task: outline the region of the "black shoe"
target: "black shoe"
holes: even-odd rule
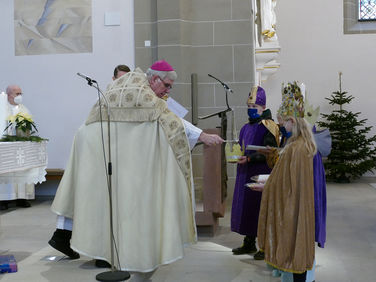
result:
[[[257,260],[264,260],[265,256],[265,253],[263,251],[259,251],[254,255],[254,259]]]
[[[31,207],[31,206],[30,202],[25,199],[17,199],[16,202],[16,206],[18,207],[22,207],[26,208]]]
[[[95,266],[99,268],[111,268],[111,264],[104,260],[96,259],[95,262]]]
[[[0,210],[7,210],[8,208],[8,201],[0,201]]]
[[[232,250],[232,251],[234,255],[251,254],[257,252],[257,250],[255,242],[255,238],[252,238],[248,236],[246,236],[243,241],[243,245],[240,247],[233,249]]]
[[[49,245],[67,256],[71,259],[76,259],[80,258],[80,255],[72,249],[71,249],[70,245],[70,241],[72,232],[68,230],[58,229],[57,228],[52,237],[48,242]]]
[[[257,248],[256,247],[252,248],[253,247],[249,248],[248,248],[243,245],[243,246],[236,248],[232,250],[233,254],[234,255],[251,254],[257,252]]]

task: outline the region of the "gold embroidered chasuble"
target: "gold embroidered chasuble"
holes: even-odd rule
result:
[[[260,249],[264,250],[265,254],[265,261],[275,267],[288,272],[301,273],[312,268],[315,254],[315,248],[314,244],[315,238],[314,192],[313,179],[313,160],[304,145],[302,138],[299,138],[286,146],[282,152],[266,183],[263,191],[259,217],[258,230],[258,242]]]
[[[124,75],[114,81],[108,88],[105,95],[111,109],[110,121],[141,122],[158,120],[167,136],[169,142],[173,149],[179,165],[187,180],[187,183],[190,183],[191,171],[190,154],[189,145],[186,141],[186,135],[182,121],[173,113],[168,109],[167,104],[164,100],[157,97],[150,87],[147,79],[141,68],[136,68],[135,70]],[[102,97],[94,106],[89,115],[86,124],[100,121],[99,104],[105,105],[105,101]],[[107,121],[107,108],[102,106],[102,116],[103,120]]]
[[[182,120],[168,110],[166,102],[156,96],[151,89],[144,74],[139,68],[112,82],[104,94],[110,105],[113,174],[112,178],[113,186],[112,197],[113,201],[114,235],[119,254],[121,270],[148,272],[163,264],[170,263],[182,257],[185,243],[192,243],[197,240],[194,213],[194,203],[190,151]],[[56,213],[73,219],[73,227],[71,247],[80,253],[91,257],[110,261],[109,207],[100,131],[99,101],[93,108],[85,124],[78,131],[75,137],[69,161],[52,206],[52,210]],[[107,109],[102,109],[102,118],[107,120]],[[107,122],[103,122],[104,132],[107,132]],[[103,148],[107,149],[107,139]]]

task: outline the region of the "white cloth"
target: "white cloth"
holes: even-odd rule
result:
[[[0,184],[0,201],[10,200],[21,199],[35,199],[35,189],[34,184],[15,184],[9,183],[7,184]]]
[[[21,112],[23,112],[29,114],[30,114],[29,110],[22,104],[17,105],[13,105],[8,102],[8,108],[7,112],[8,116],[11,115],[15,115]]]
[[[142,272],[150,272],[160,265],[170,263],[183,257],[184,244],[196,242],[196,232],[193,202],[193,189],[188,188],[185,176],[179,166],[175,155],[159,122],[111,122],[113,174],[112,178],[114,233],[121,264],[123,270]],[[107,183],[105,175],[99,123],[91,123],[80,128],[75,137],[69,161],[51,209],[59,215],[74,219],[71,246],[76,251],[89,257],[111,261],[110,244],[109,209]],[[103,124],[105,132],[108,124]]]
[[[73,227],[73,220],[70,218],[58,215],[57,218],[57,226],[56,224],[57,229],[62,229],[72,231]]]
[[[181,105],[171,97],[168,97],[166,103],[167,101],[167,105],[169,109],[169,110],[176,114],[178,117],[183,118],[185,117],[188,112],[188,110]]]
[[[170,111],[171,111],[181,118],[184,124],[185,129],[187,137],[189,141],[190,150],[192,150],[197,142],[199,137],[202,132],[202,130],[182,118],[186,115],[185,108],[179,104],[174,100],[170,97],[167,100],[167,105]]]
[[[14,184],[11,183],[7,184],[0,184],[0,201],[8,200],[23,199],[35,199],[35,189],[34,184],[28,184],[24,183]],[[7,113],[7,117],[10,115],[14,115],[20,112],[24,112],[30,114],[29,110],[22,104],[18,105],[12,105],[8,103]],[[12,126],[7,129],[7,134],[15,135],[15,128]]]
[[[0,184],[6,184],[10,183],[15,184],[35,184],[44,182],[47,179],[45,178],[46,172],[46,166],[40,166],[42,167],[38,167],[22,170],[21,170],[5,173],[0,174]]]
[[[203,130],[195,126],[189,122],[183,119],[182,119],[185,129],[191,151],[197,142],[199,137]]]
[[[186,132],[187,137],[189,142],[190,150],[192,150],[197,142],[199,137],[202,132],[202,130],[189,122],[183,119],[182,119]],[[73,223],[72,219],[68,218],[66,218],[63,216],[58,216],[57,223],[57,228],[62,229],[68,230],[72,230]]]
[[[44,177],[43,171],[30,171],[34,168],[46,168],[48,160],[47,155],[47,141],[38,142],[22,141],[18,141],[16,142],[0,142],[0,183],[6,183],[10,182],[21,183],[25,182],[28,183],[35,183],[42,182],[46,179],[40,177]],[[24,172],[21,174],[16,174],[16,172]]]
[[[202,130],[189,122],[183,119],[182,119],[186,132],[187,137],[189,142],[190,150],[192,150],[197,142],[199,137],[202,132]],[[69,218],[65,218],[64,216],[58,216],[57,223],[57,228],[59,229],[72,230],[73,222],[73,220]]]

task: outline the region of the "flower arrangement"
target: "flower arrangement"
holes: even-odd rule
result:
[[[34,122],[31,115],[27,113],[21,112],[17,114],[12,116],[8,117],[9,124],[6,129],[13,125],[16,130],[16,135],[23,137],[29,136],[33,134],[37,131],[38,131]],[[32,131],[34,127],[35,131],[33,131]]]
[[[4,135],[0,142],[26,141],[30,141],[39,142],[46,140],[48,140],[32,134],[38,131],[34,122],[31,115],[27,113],[21,112],[17,114],[7,117],[8,125],[4,131],[5,131],[9,128],[15,128],[15,135]]]

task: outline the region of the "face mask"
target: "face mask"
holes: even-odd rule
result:
[[[248,111],[248,116],[253,119],[259,118],[261,116],[257,113],[257,109],[251,108],[249,108]]]
[[[17,104],[22,104],[22,96],[20,95],[16,96],[14,99],[14,103]]]
[[[282,134],[282,136],[286,137],[287,138],[291,137],[292,133],[293,132],[287,132],[286,128],[283,126],[282,127],[281,125],[280,130]]]

